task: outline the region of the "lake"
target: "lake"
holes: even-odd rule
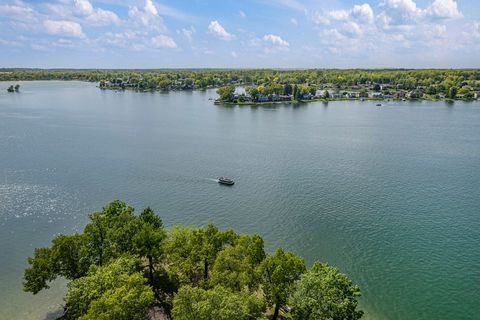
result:
[[[65,288],[62,279],[36,296],[22,292],[22,274],[34,247],[47,246],[54,234],[81,231],[86,222],[86,215],[118,197],[139,210],[151,206],[168,226],[178,223],[200,225],[212,223],[244,233],[257,233],[264,236],[268,251],[281,246],[302,256],[309,265],[315,260],[327,262],[339,268],[362,288],[361,305],[368,319],[475,319],[480,310],[480,102],[386,102],[381,108],[373,101],[318,102],[292,105],[225,107],[212,104],[215,91],[156,93],[101,91],[94,84],[81,82],[21,82],[21,93],[6,93],[9,82],[0,83],[0,319],[47,319],[61,306]],[[219,176],[233,177],[237,183],[232,187],[220,186],[214,179]]]

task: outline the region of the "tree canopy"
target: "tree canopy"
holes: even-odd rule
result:
[[[359,287],[353,284],[351,280],[334,268],[322,263],[316,262],[310,269],[300,276],[300,278],[295,284],[295,290],[290,301],[293,309],[293,319],[329,320],[346,319],[351,320],[360,319],[363,314],[362,311],[357,310],[358,301],[357,300],[360,296],[360,291]]]
[[[211,224],[205,227],[177,226],[165,229],[161,220],[150,207],[135,215],[135,209],[116,199],[100,211],[89,214],[89,220],[82,233],[70,235],[56,235],[50,247],[36,248],[32,257],[28,258],[29,265],[24,274],[24,290],[35,294],[49,287],[50,282],[61,276],[69,280],[67,293],[65,297],[66,312],[62,319],[102,320],[145,319],[146,314],[158,307],[174,319],[276,319],[280,316],[289,317],[300,319],[306,314],[322,319],[357,319],[363,314],[356,309],[359,290],[347,277],[326,265],[317,263],[307,272],[302,258],[280,248],[272,255],[265,252],[263,238],[258,235],[242,235],[230,230],[221,230]]]

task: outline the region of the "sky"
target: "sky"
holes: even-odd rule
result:
[[[230,0],[0,0],[0,67],[77,68],[388,68],[480,68],[480,1],[474,0]]]

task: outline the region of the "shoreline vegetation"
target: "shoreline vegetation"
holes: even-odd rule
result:
[[[36,248],[32,257],[28,258],[29,267],[25,270],[23,285],[25,291],[35,294],[49,287],[49,283],[60,277],[68,279],[64,313],[57,319],[106,320],[147,320],[160,319],[189,320],[224,320],[283,319],[287,320],[360,319],[364,312],[358,309],[360,290],[348,277],[329,265],[317,261],[308,269],[302,259],[293,253],[279,248],[273,253],[265,253],[263,237],[256,235],[239,234],[231,229],[221,230],[211,224],[205,227],[196,227],[180,225],[165,228],[160,217],[148,207],[136,215],[134,209],[117,199],[104,207],[102,211],[91,213],[87,224],[82,233],[54,236],[50,247]]]
[[[480,69],[300,69],[296,70],[290,69],[137,69],[120,70],[94,69],[7,69],[0,69],[0,81],[41,80],[78,80],[98,83],[98,87],[103,90],[116,90],[155,91],[167,92],[172,91],[216,89],[219,96],[215,103],[222,104],[249,105],[299,102],[353,100],[432,100],[447,101],[462,100],[467,101],[480,99]],[[245,92],[237,93],[236,88],[244,88]]]

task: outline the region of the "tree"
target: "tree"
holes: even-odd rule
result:
[[[210,290],[206,290],[189,286],[182,286],[174,297],[173,304],[172,315],[174,320],[189,320],[193,319],[198,320],[240,320],[259,319],[264,311],[264,301],[249,292],[233,292],[228,289],[221,286],[216,286]]]
[[[218,89],[217,90],[217,94],[219,95],[219,99],[220,101],[229,102],[233,101],[234,97],[235,87],[233,86],[225,86]]]
[[[263,279],[263,287],[268,301],[274,305],[274,313],[272,319],[275,320],[278,318],[280,307],[286,303],[289,296],[293,291],[295,281],[299,279],[300,275],[305,271],[304,261],[291,252],[284,252],[284,250],[279,247],[273,256],[269,256],[260,264],[260,269]]]
[[[256,86],[251,86],[246,88],[246,93],[249,94],[252,99],[252,101],[257,101],[259,95],[259,91]]]
[[[154,260],[159,259],[163,252],[163,242],[166,236],[163,226],[162,220],[156,215],[152,209],[146,208],[140,215],[138,219],[140,225],[139,225],[137,233],[133,236],[133,241],[135,245],[135,252],[141,257],[145,257],[148,259],[149,281],[150,285],[153,285],[154,281],[153,277],[154,271]]]
[[[325,99],[329,99],[330,97],[329,91],[328,90],[324,90],[323,98]]]
[[[44,289],[49,289],[48,283],[60,276],[70,280],[76,279],[86,274],[89,266],[91,262],[87,253],[86,240],[85,235],[60,235],[52,239],[52,248],[36,248],[33,257],[28,258],[28,262],[31,266],[25,270],[24,277],[24,290],[35,294]]]
[[[237,236],[233,231],[229,230],[222,232],[212,225],[209,225],[205,228],[198,228],[179,226],[174,227],[167,236],[166,250],[170,264],[169,268],[175,271],[179,276],[181,282],[190,284],[197,285],[203,280],[208,280],[210,268],[214,263],[217,255],[225,246],[233,244]]]
[[[105,206],[101,212],[96,212],[89,215],[90,223],[84,228],[84,232],[87,236],[89,249],[96,263],[101,266],[105,263],[108,263],[109,259],[115,258],[124,253],[134,253],[134,247],[133,238],[138,230],[138,225],[135,222],[134,208],[127,206],[124,201],[114,200]]]
[[[316,262],[308,271],[302,275],[295,285],[295,290],[292,296],[291,303],[293,319],[330,320],[340,320],[344,319],[353,320],[360,319],[364,313],[357,309],[358,302],[357,300],[360,296],[360,291],[359,287],[355,285],[343,274],[336,269],[325,264]]]
[[[146,308],[154,302],[154,296],[152,291],[145,283],[146,281],[138,270],[138,263],[132,256],[125,256],[115,260],[105,266],[93,266],[86,276],[82,277],[71,282],[67,285],[68,291],[65,298],[67,309],[66,314],[66,318],[73,319],[92,320],[96,319],[113,320],[128,320],[132,319],[139,320],[144,319]]]
[[[266,256],[263,247],[263,240],[260,236],[256,235],[251,236],[247,235],[241,235],[235,242],[234,246],[228,247],[219,252],[217,256],[212,271],[211,278],[211,282],[214,286],[218,284],[236,291],[240,291],[246,288],[253,290],[257,289],[260,283],[260,275],[256,269]]]
[[[292,92],[292,96],[293,100],[297,100],[298,94],[298,88],[296,84],[293,87]]]
[[[292,85],[287,83],[286,85],[285,83],[283,94],[286,95],[291,95],[293,90],[293,89]]]
[[[457,87],[450,87],[448,91],[447,97],[451,99],[455,99],[457,94]]]

